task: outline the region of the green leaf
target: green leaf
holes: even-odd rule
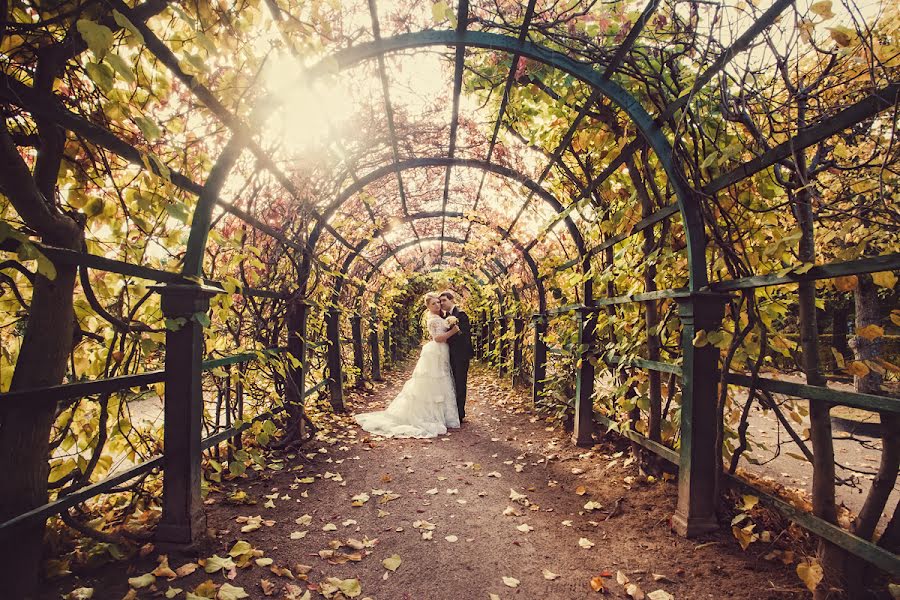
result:
[[[105,58],[105,62],[109,64],[113,69],[117,73],[128,83],[133,83],[137,80],[130,64],[118,54],[110,53]]]
[[[79,19],[76,23],[76,27],[79,33],[86,43],[91,51],[98,60],[102,59],[111,47],[114,39],[112,30],[105,26],[86,19]]]
[[[128,31],[135,37],[136,42],[140,45],[144,45],[144,38],[140,31],[131,23],[129,19],[122,14],[118,10],[113,10],[113,17],[115,21],[119,26]]]
[[[87,73],[92,82],[100,89],[106,92],[112,91],[114,84],[114,74],[112,69],[107,64],[90,62],[86,66]]]
[[[198,312],[193,315],[194,320],[203,327],[205,328],[209,327],[211,322],[209,316],[204,312]]]
[[[153,141],[160,137],[161,132],[157,124],[151,120],[141,116],[135,116],[134,120],[148,141]]]
[[[165,318],[165,326],[167,330],[172,331],[177,331],[181,329],[187,321],[184,317],[173,318]]]

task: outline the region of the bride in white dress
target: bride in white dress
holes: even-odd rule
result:
[[[385,410],[355,415],[355,419],[363,429],[371,433],[386,437],[430,438],[445,434],[448,428],[458,428],[460,424],[454,386],[450,368],[448,339],[460,331],[457,325],[450,326],[440,315],[440,303],[438,295],[429,292],[423,299],[427,308],[425,315],[427,330],[432,339],[423,346],[420,357],[410,378],[404,385],[401,391]]]

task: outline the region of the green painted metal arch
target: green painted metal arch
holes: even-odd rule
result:
[[[586,246],[582,233],[561,202],[552,194],[523,174],[511,168],[479,159],[466,159],[442,157],[429,157],[410,159],[391,163],[378,168],[362,177],[358,178],[338,195],[323,211],[324,220],[316,222],[311,231],[308,244],[314,252],[324,230],[324,222],[331,218],[342,205],[369,185],[385,177],[408,170],[422,168],[455,166],[478,169],[511,179],[521,184],[547,203],[559,214],[565,215],[563,220],[580,256],[584,258],[582,268],[586,271],[590,265]],[[312,256],[306,256],[300,269],[309,269]]]
[[[511,179],[521,184],[552,206],[558,214],[565,214],[565,206],[552,194],[522,173],[506,166],[484,160],[441,157],[426,157],[403,160],[385,165],[357,179],[340,193],[322,212],[324,219],[330,219],[342,205],[369,185],[385,177],[408,170],[433,167],[461,167],[478,169]],[[587,252],[582,234],[570,216],[566,215],[563,220],[581,256]],[[314,247],[318,238],[324,228],[321,222],[317,222],[310,236],[310,244]]]
[[[604,77],[587,64],[576,61],[558,52],[543,46],[501,34],[472,31],[435,31],[431,30],[394,36],[340,50],[305,72],[306,76],[319,77],[364,61],[402,50],[433,46],[460,46],[495,50],[527,57],[567,73],[589,85],[608,98],[626,113],[655,152],[675,191],[680,213],[684,222],[688,256],[690,289],[697,290],[707,286],[704,225],[696,195],[689,187],[683,173],[675,162],[671,145],[640,102],[618,84]],[[200,201],[192,221],[189,250],[205,247],[208,237],[208,226],[213,203]],[[219,160],[215,166],[223,180],[235,161],[225,159],[231,164],[219,166]],[[202,260],[202,252],[192,254],[199,265]],[[306,254],[315,251],[308,244]],[[325,219],[320,217],[317,221],[324,226]]]
[[[510,236],[508,231],[498,225],[485,221],[481,221],[476,218],[471,221],[493,231],[512,244],[516,250],[520,253],[531,271],[533,280],[538,292],[539,307],[542,313],[546,309],[546,295],[537,264],[521,242]],[[353,262],[360,256],[362,251],[376,238],[384,235],[384,230],[376,229],[371,235],[359,243],[354,250],[345,259],[333,288],[331,302],[337,304],[345,281]],[[454,218],[464,218],[465,214],[460,212],[446,211],[429,211],[414,214],[402,219],[403,222],[413,222],[420,219],[441,217]],[[376,263],[376,268],[384,263]],[[367,275],[364,280],[368,279]]]
[[[591,65],[576,61],[561,53],[541,45],[500,34],[478,31],[428,30],[384,38],[338,51],[307,71],[305,75],[318,77],[347,68],[362,61],[400,51],[432,46],[461,46],[494,50],[521,55],[568,73],[597,90],[625,112],[654,151],[674,190],[685,229],[689,268],[689,286],[691,290],[698,290],[708,285],[705,254],[706,238],[703,219],[695,192],[689,186],[683,172],[675,162],[672,147],[643,105],[622,87],[593,69]]]

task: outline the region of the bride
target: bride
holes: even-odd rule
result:
[[[420,357],[410,378],[404,385],[401,391],[384,411],[358,414],[354,418],[365,431],[385,437],[402,437],[427,438],[445,434],[448,428],[458,428],[460,424],[453,381],[450,369],[448,339],[459,332],[459,325],[450,326],[440,315],[440,301],[437,294],[427,293],[424,297],[426,326],[431,339],[423,346]]]

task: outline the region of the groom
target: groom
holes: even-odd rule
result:
[[[466,385],[469,363],[474,354],[470,337],[470,321],[466,313],[459,309],[455,303],[456,298],[455,293],[449,290],[445,290],[439,295],[442,312],[444,317],[454,316],[458,319],[459,333],[448,339],[450,365],[455,384],[456,398],[460,420],[462,423],[465,417]]]

